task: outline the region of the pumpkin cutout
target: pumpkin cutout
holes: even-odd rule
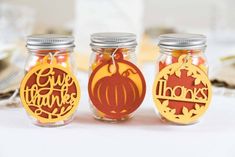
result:
[[[141,72],[135,65],[130,62],[123,60],[115,60],[115,65],[111,60],[100,65],[93,71],[90,77],[88,85],[88,89],[90,98],[93,104],[98,110],[106,115],[106,117],[116,119],[121,118],[135,111],[139,107],[143,100],[145,95],[146,90],[146,86],[144,78]]]

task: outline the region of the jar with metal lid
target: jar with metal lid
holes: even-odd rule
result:
[[[206,38],[204,35],[192,34],[164,34],[159,37],[159,41],[160,53],[158,57],[156,65],[157,69],[156,77],[154,82],[153,89],[153,98],[157,109],[160,114],[162,119],[167,120],[174,123],[181,124],[190,124],[196,122],[207,109],[211,99],[211,86],[210,82],[208,78],[208,66],[204,51],[206,47]]]
[[[58,63],[62,65],[62,66],[71,69],[74,73],[75,71],[75,63],[73,55],[73,50],[75,46],[74,43],[74,38],[71,36],[66,35],[48,34],[43,34],[41,35],[36,35],[28,36],[27,40],[27,44],[26,46],[28,50],[29,54],[29,55],[26,62],[25,69],[27,71],[28,71],[33,67],[42,63],[44,57],[47,56],[52,55],[56,58],[57,62]]]
[[[136,58],[135,49],[137,45],[136,39],[136,35],[131,33],[126,33],[112,32],[110,33],[95,33],[91,35],[91,44],[92,52],[90,60],[90,74],[88,86],[88,90],[90,99],[90,104],[93,115],[96,119],[107,121],[120,121],[128,119],[132,116],[133,112],[140,106],[144,98],[146,89],[145,81],[143,76],[141,72],[135,64],[136,62]]]
[[[36,35],[28,36],[26,46],[28,49],[29,54],[26,62],[25,69],[26,74],[21,83],[20,90],[20,95],[22,103],[25,109],[36,125],[43,126],[54,126],[65,125],[71,121],[76,110],[80,97],[80,89],[75,74],[76,74],[75,67],[74,56],[73,58],[74,39],[72,36],[51,34],[45,34],[41,35]]]

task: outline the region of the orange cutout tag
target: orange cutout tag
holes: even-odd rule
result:
[[[112,60],[103,63],[96,67],[92,73],[89,80],[88,87],[89,95],[91,100],[93,104],[99,111],[103,113],[110,118],[120,118],[133,112],[139,107],[143,100],[145,95],[146,89],[146,85],[145,80],[141,72],[135,65],[128,61],[115,59],[115,64],[113,64]]]
[[[153,98],[156,105],[161,115],[170,121],[181,124],[187,124],[195,122],[207,109],[211,100],[212,92],[211,88],[211,84],[204,70],[192,64],[192,58],[186,59],[188,55],[180,55],[178,62],[167,66],[161,70],[157,75],[154,83],[153,90]]]
[[[21,83],[20,90],[20,95],[22,103],[24,107],[28,113],[39,121],[43,123],[51,123],[60,121],[65,120],[71,117],[76,110],[80,97],[80,88],[76,78],[71,72],[68,68],[65,68],[60,65],[56,63],[56,59],[53,57],[51,63],[47,63],[48,59],[47,55],[44,59],[43,63],[39,65],[34,67],[26,74]]]

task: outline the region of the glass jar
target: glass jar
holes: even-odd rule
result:
[[[153,89],[153,97],[159,113],[160,112],[161,120],[168,121],[179,124],[188,124],[195,123],[201,115],[193,117],[196,109],[200,109],[199,107],[203,106],[204,110],[200,114],[204,113],[207,108],[211,98],[211,93],[210,82],[208,79],[208,66],[204,51],[206,47],[206,38],[204,35],[192,34],[164,34],[159,37],[159,41],[160,53],[157,59],[156,68],[156,77]],[[192,78],[193,74],[192,76],[190,69],[195,69],[194,66],[198,67],[199,70],[196,68],[204,78],[205,85],[195,85],[191,82],[198,78]],[[205,88],[205,100],[203,103],[198,100],[191,99],[193,91],[190,90],[196,90],[200,88]],[[166,77],[162,80],[166,80],[166,85],[168,94],[165,93],[164,96],[169,96],[161,100],[158,92],[160,87],[159,82],[162,78],[161,79],[159,75]],[[182,69],[174,74],[170,72],[170,70],[178,65],[174,63],[180,63],[178,68],[182,68],[180,66],[189,61],[190,59],[190,64],[187,64],[186,68],[190,68],[188,70]],[[180,115],[183,118],[184,113],[192,114],[190,118],[188,117],[183,120],[179,120]],[[161,106],[164,102],[165,101],[168,111],[162,109]],[[184,89],[188,92],[185,97],[182,96],[183,90]],[[171,69],[165,67],[170,67],[168,66],[173,65]],[[169,111],[173,113],[165,113]],[[169,69],[169,73],[166,71]],[[165,91],[161,85],[163,91]],[[177,75],[180,73],[180,76]],[[186,75],[187,71],[189,71]],[[196,102],[198,102],[198,106]],[[181,64],[180,59],[182,62]],[[186,101],[189,100],[189,102]]]
[[[71,36],[64,35],[48,34],[44,34],[42,35],[36,35],[28,36],[27,40],[27,44],[26,46],[28,49],[29,54],[25,65],[25,70],[26,74],[28,73],[35,67],[45,64],[45,57],[47,63],[51,64],[51,63],[54,58],[56,66],[57,65],[61,66],[70,73],[71,71],[71,74],[76,74],[75,68],[76,66],[74,60],[73,54],[74,42],[74,38]],[[29,114],[29,115],[33,121],[34,124],[41,126],[59,126],[67,124],[72,121],[75,111],[73,111],[73,114],[65,119],[56,121],[57,122],[43,122],[33,116]],[[56,78],[60,81],[64,78]],[[61,108],[57,110],[62,110]],[[77,94],[80,96],[80,93]],[[61,97],[58,99],[62,99]],[[47,80],[49,76],[48,75]]]
[[[88,89],[90,98],[90,106],[94,117],[99,120],[115,122],[120,121],[126,120],[132,117],[133,113],[138,107],[129,112],[125,114],[118,115],[112,114],[107,114],[110,112],[117,112],[115,111],[106,111],[109,110],[105,106],[98,108],[93,104],[92,97],[94,100],[94,94],[92,96],[90,87],[92,83],[91,82],[91,77],[92,73],[98,73],[99,70],[102,71],[102,67],[111,62],[111,64],[115,65],[114,61],[119,60],[124,60],[127,64],[132,63],[133,67],[136,62],[136,58],[135,49],[137,45],[136,39],[136,35],[129,33],[95,33],[91,35],[91,44],[92,52],[90,60],[90,68],[89,66],[90,76],[88,85]],[[110,97],[109,93],[112,91],[110,86],[116,88],[116,84],[118,84],[117,80],[113,82],[106,81],[110,83],[106,87],[111,89],[108,91],[100,93],[101,95],[106,93],[107,95],[106,100],[109,99],[110,109],[113,103],[115,104],[111,99],[107,97]],[[123,102],[118,104],[116,101],[116,105],[121,108],[125,106],[132,106],[131,102],[127,104]],[[106,101],[103,99],[99,103]],[[127,88],[124,85],[123,88]],[[144,93],[145,95],[145,88]],[[121,94],[123,93],[118,93]]]

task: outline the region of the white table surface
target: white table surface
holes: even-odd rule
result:
[[[235,157],[235,97],[227,97],[220,95],[214,95],[209,109],[199,122],[195,124],[186,126],[170,125],[162,122],[154,111],[154,105],[151,93],[154,74],[154,65],[152,64],[143,66],[142,68],[148,84],[147,89],[147,94],[142,105],[131,120],[120,123],[106,123],[93,119],[89,110],[87,88],[87,74],[80,72],[78,76],[82,91],[81,101],[74,121],[68,125],[62,127],[48,128],[39,127],[33,125],[22,108],[8,108],[0,106],[0,157],[43,157],[49,156],[53,157],[92,156],[110,156],[114,157],[127,156],[141,156],[148,157],[152,156],[156,157],[167,156],[214,157],[223,157],[221,156],[231,157]],[[215,57],[213,53],[211,59]]]

